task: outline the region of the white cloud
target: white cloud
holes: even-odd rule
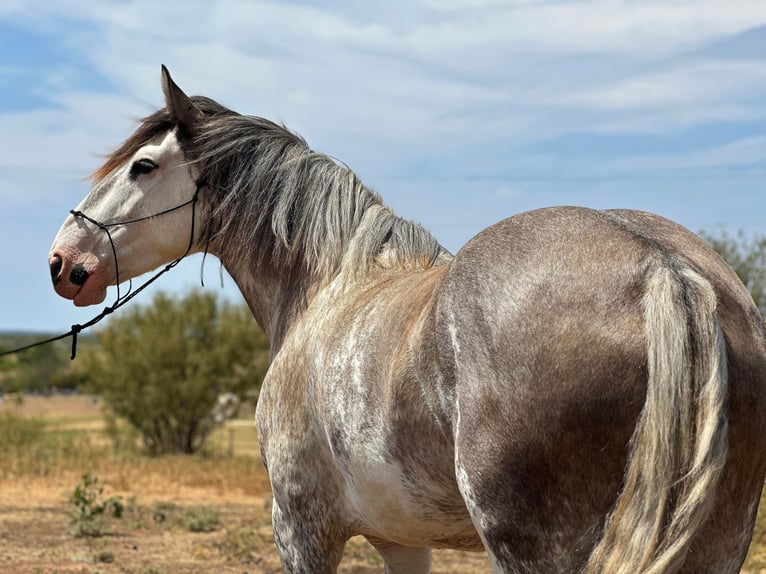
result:
[[[618,160],[610,164],[612,169],[635,171],[680,170],[699,169],[708,170],[712,169],[746,167],[750,166],[759,170],[762,174],[766,172],[766,136],[754,136],[715,146],[694,152],[657,155],[647,155]]]
[[[550,57],[569,57],[602,54],[617,54],[640,59],[665,57],[702,46],[713,40],[749,29],[766,22],[766,13],[760,0],[744,0],[734,3],[723,0],[690,0],[670,2],[601,0],[566,2],[499,2],[475,9],[466,4],[466,9],[434,22],[426,23],[403,41],[406,48],[427,59],[447,57],[448,65],[461,70],[498,70],[509,59],[539,55]]]
[[[0,139],[0,169],[22,169],[70,171],[96,168],[98,161],[93,154],[107,152],[119,142],[114,139],[127,137],[132,121],[124,112],[127,99],[115,96],[106,96],[89,93],[68,93],[57,95],[54,99],[61,107],[26,111],[0,115],[0,133],[8,135]],[[124,130],[118,136],[119,126]]]
[[[578,104],[600,110],[630,109],[635,110],[663,107],[678,107],[753,98],[766,92],[766,60],[727,61],[697,61],[685,62],[670,69],[626,79],[614,85],[603,88],[597,88],[585,93],[561,96],[559,102],[569,104]]]

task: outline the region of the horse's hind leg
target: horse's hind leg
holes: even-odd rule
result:
[[[304,499],[302,504],[279,503],[275,494],[272,511],[272,519],[276,546],[285,572],[289,574],[335,574],[342,558],[346,538],[336,524],[321,514],[321,510],[314,507]]]
[[[579,507],[588,493],[583,487],[578,493],[571,492],[558,477],[553,477],[544,461],[540,461],[534,449],[509,453],[509,448],[489,435],[471,431],[462,425],[472,416],[464,416],[460,424],[456,448],[455,466],[458,485],[475,527],[487,552],[494,574],[577,573],[587,559],[593,536],[591,530],[583,525],[582,513]],[[562,487],[563,495],[553,487]]]
[[[431,570],[431,549],[420,547],[408,547],[382,540],[368,538],[368,540],[377,550],[385,562],[385,574],[429,574]]]

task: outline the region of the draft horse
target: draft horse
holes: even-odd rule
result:
[[[388,574],[424,574],[430,571],[431,548],[486,549],[494,573],[736,573],[744,563],[766,470],[766,353],[763,322],[750,296],[729,266],[694,234],[661,217],[638,211],[556,207],[515,215],[477,234],[453,257],[421,226],[396,216],[351,170],[310,149],[301,137],[263,118],[240,115],[205,97],[187,97],[163,68],[164,108],[149,116],[94,174],[92,190],[64,222],[48,257],[56,292],[82,306],[102,302],[107,288],[195,251],[216,254],[235,281],[271,344],[272,361],[255,414],[262,454],[272,486],[275,541],[286,573],[335,573],[349,537],[363,534],[382,555]]]

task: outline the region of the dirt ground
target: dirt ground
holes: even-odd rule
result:
[[[68,498],[76,477],[65,477],[69,480],[30,479],[6,481],[0,489],[0,572],[46,574],[73,573],[187,574],[209,572],[228,574],[281,573],[270,524],[270,497],[230,493],[222,494],[203,488],[171,488],[172,493],[117,491],[106,488],[105,495],[122,495],[126,507],[122,519],[108,521],[108,535],[97,538],[78,538],[70,534]],[[382,564],[375,552],[362,538],[354,538],[348,544],[340,572],[350,574],[382,573]],[[434,572],[443,574],[461,572],[474,574],[490,572],[485,555],[438,551],[434,555]],[[216,508],[220,513],[220,524],[212,533],[190,532],[175,522],[169,514],[180,515],[185,509],[202,506]]]
[[[111,574],[185,574],[214,572],[224,574],[261,574],[282,572],[273,539],[268,481],[265,471],[257,460],[257,442],[238,435],[236,446],[238,461],[198,460],[180,457],[163,460],[145,459],[140,467],[107,461],[95,468],[56,471],[46,477],[22,476],[0,479],[0,574]],[[45,419],[50,430],[96,432],[104,425],[98,401],[84,396],[64,397],[25,397],[21,405],[8,398],[0,406],[0,411]],[[69,499],[83,472],[96,473],[104,487],[103,497],[120,496],[125,507],[122,518],[108,520],[106,536],[94,538],[74,537],[71,532]],[[487,574],[490,568],[485,554],[439,550],[433,554],[434,574]],[[348,541],[340,572],[346,574],[381,574],[384,565],[376,552],[362,537]],[[187,510],[202,507],[219,512],[220,522],[212,532],[191,532],[179,522]],[[246,435],[253,422],[235,424],[237,432]],[[240,468],[247,468],[251,476],[243,477]],[[225,444],[229,439],[228,432],[219,437]],[[242,466],[243,459],[249,460],[249,466]]]

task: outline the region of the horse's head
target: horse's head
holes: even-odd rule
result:
[[[200,209],[195,198],[198,175],[194,166],[187,161],[182,147],[184,139],[190,137],[203,115],[173,81],[163,66],[162,83],[167,106],[144,120],[139,128],[106,162],[94,175],[91,191],[64,222],[53,243],[49,256],[50,271],[56,292],[79,306],[95,304],[104,301],[107,286],[130,279],[198,249],[200,232],[199,225],[193,226],[195,210]]]

